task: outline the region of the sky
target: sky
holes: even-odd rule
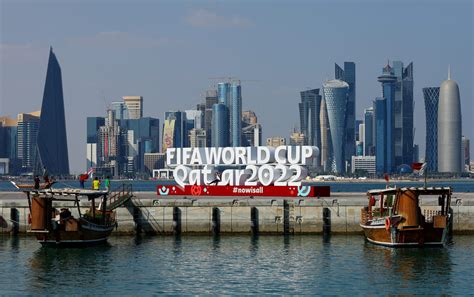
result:
[[[420,145],[420,155],[424,157],[425,137],[425,115],[422,88],[440,85],[447,77],[447,69],[450,64],[452,78],[459,83],[464,135],[471,139],[471,156],[474,150],[473,29],[473,1],[316,1],[150,1],[74,0],[52,1],[0,0],[0,116],[40,110],[50,45],[61,64],[68,139],[69,159],[72,173],[84,172],[86,165],[86,116],[104,116],[109,103],[127,95],[140,95],[144,97],[144,115],[163,119],[164,111],[191,109],[204,100],[203,93],[217,84],[215,77],[236,77],[241,79],[243,110],[254,110],[263,128],[263,138],[280,135],[286,137],[299,122],[298,108],[299,92],[311,88],[320,88],[325,81],[334,78],[334,63],[342,65],[344,61],[356,62],[356,117],[361,120],[363,112],[382,91],[377,78],[388,61],[401,60],[405,65],[414,62],[415,143]]]

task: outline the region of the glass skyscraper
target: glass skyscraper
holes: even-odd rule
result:
[[[426,133],[425,161],[427,164],[427,170],[431,172],[437,172],[438,166],[438,116],[439,94],[440,87],[429,87],[423,88],[424,102],[425,103]]]
[[[47,71],[42,104],[39,130],[38,130],[36,159],[35,164],[37,172],[44,166],[48,169],[49,173],[53,175],[69,175],[69,166],[66,129],[64,105],[61,72],[61,68],[51,47],[50,51]]]
[[[241,90],[241,86],[239,81],[234,81],[231,86],[231,98],[230,121],[231,143],[233,147],[241,146],[242,132],[242,103]]]
[[[345,172],[345,155],[344,150],[345,136],[346,128],[345,130],[347,101],[349,85],[345,82],[340,80],[330,80],[323,84],[324,96],[325,98],[330,130],[332,141],[332,153],[333,151],[332,160],[332,172],[340,174]]]
[[[305,145],[317,146],[319,149],[321,145],[320,129],[321,131],[320,122],[320,113],[321,101],[322,97],[319,94],[319,89],[313,89],[300,92],[301,99],[301,103],[299,103],[300,127],[300,131],[304,134],[305,140]]]
[[[344,70],[337,64],[335,64],[335,79],[345,81],[349,86],[347,99],[346,106],[345,139],[344,143],[345,159],[351,165],[351,159],[354,154],[355,156],[355,132],[357,127],[355,125],[356,93],[356,83],[355,62],[344,62]]]
[[[374,111],[373,107],[370,107],[364,110],[364,140],[363,138],[364,144],[364,154],[367,156],[371,156],[375,155],[374,140]]]
[[[228,116],[229,112],[227,106],[221,103],[213,104],[212,115],[212,147],[224,147],[229,146],[229,125]]]
[[[376,166],[376,170],[377,174],[388,173],[387,158],[387,150],[386,152],[388,138],[387,131],[388,126],[387,123],[387,99],[378,97],[374,102],[375,128],[375,146]]]
[[[385,164],[384,172],[377,172],[380,173],[390,173],[394,171],[396,167],[402,164],[395,164],[395,141],[394,137],[395,129],[395,119],[397,116],[395,110],[400,110],[395,108],[395,104],[396,86],[397,78],[394,74],[393,69],[387,64],[383,69],[383,74],[378,77],[378,81],[382,83],[382,93],[385,100],[385,122],[386,138],[384,151],[385,151],[384,165]],[[380,136],[376,133],[376,137]],[[377,117],[377,111],[376,114]]]
[[[398,61],[393,61],[393,71],[397,79],[396,84],[394,106],[394,162],[397,167],[403,164],[412,165],[414,154],[414,121],[413,112],[414,108],[413,91],[413,62],[404,68],[402,62]]]

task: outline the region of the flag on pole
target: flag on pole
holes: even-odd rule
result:
[[[427,164],[426,162],[422,163],[412,163],[412,168],[414,173],[417,173],[422,176],[424,174]]]
[[[93,171],[94,171],[93,167],[92,167],[88,170],[87,175],[92,178]]]

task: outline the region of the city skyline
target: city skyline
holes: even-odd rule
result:
[[[159,30],[155,32],[145,24],[161,24],[169,19],[158,11],[159,18],[153,23],[150,14],[144,11],[152,4],[142,3],[134,8],[133,14],[143,13],[143,19],[127,31],[115,19],[97,20],[105,13],[106,5],[95,4],[96,10],[91,14],[92,23],[79,28],[79,19],[69,21],[65,18],[73,12],[85,17],[87,9],[78,4],[14,3],[2,1],[1,80],[0,116],[12,116],[40,108],[47,50],[52,43],[62,67],[68,144],[72,172],[82,171],[85,158],[84,145],[86,138],[85,116],[102,116],[106,110],[105,100],[109,104],[126,95],[135,94],[144,97],[144,115],[162,119],[163,112],[170,110],[186,110],[203,101],[205,91],[214,83],[207,78],[217,75],[233,75],[242,79],[244,101],[242,110],[254,110],[263,128],[263,138],[279,135],[288,138],[293,127],[299,120],[300,91],[308,88],[321,88],[324,82],[333,78],[334,62],[353,61],[357,66],[356,119],[362,119],[363,110],[371,106],[375,97],[381,96],[380,85],[376,79],[387,59],[414,62],[415,140],[424,156],[425,130],[425,117],[422,88],[439,86],[446,79],[447,67],[451,64],[453,79],[459,83],[463,116],[463,134],[473,140],[472,98],[472,43],[464,43],[465,36],[472,36],[472,3],[463,1],[430,3],[418,2],[410,5],[406,2],[381,4],[366,2],[360,7],[345,2],[344,6],[322,2],[314,4],[303,3],[290,8],[288,3],[280,3],[265,15],[274,27],[270,28],[256,17],[256,13],[264,13],[261,3],[256,3],[252,13],[235,3],[221,5],[204,2],[193,4],[180,4],[158,3],[158,7],[169,9],[176,18],[175,24],[179,32]],[[232,32],[230,37],[225,34],[211,34],[216,37],[204,39],[212,43],[226,40],[231,37],[249,45],[259,34],[270,33],[267,43],[256,43],[252,52],[238,45],[230,54],[218,53],[188,34],[193,33],[198,38],[213,33]],[[328,33],[303,21],[297,21],[286,30],[275,23],[277,16],[292,19],[291,12],[304,14],[305,7],[321,8],[324,12]],[[60,20],[68,30],[54,31],[52,27],[28,33],[24,25],[13,19],[25,8],[24,15],[34,21],[38,16],[61,12]],[[310,31],[317,36],[331,39],[332,46],[319,46],[314,53],[298,46],[291,50],[288,45],[276,43],[275,32],[280,32],[291,42],[303,41],[307,47],[311,42],[300,38]],[[376,25],[384,20],[395,20],[398,12],[410,20],[395,30],[385,28],[387,44],[381,44]],[[345,27],[354,17],[351,11],[362,11],[370,17],[351,28]],[[330,17],[340,16],[338,29],[346,41],[333,38],[330,26],[335,24]],[[358,42],[353,35],[362,28],[374,36]],[[152,39],[161,34],[177,37],[159,41]],[[351,44],[350,51],[340,48],[345,41]],[[120,15],[125,13],[126,3],[116,11]],[[171,66],[179,58],[183,58],[176,68]],[[129,54],[143,54],[141,60]],[[430,20],[430,26],[424,25],[422,20]],[[302,32],[290,37],[300,28]],[[457,34],[446,34],[455,29]],[[121,71],[125,66],[129,74]],[[186,87],[179,87],[184,80]],[[393,9],[381,9],[385,5]],[[321,23],[316,14],[314,20]],[[244,80],[262,80],[254,82]]]

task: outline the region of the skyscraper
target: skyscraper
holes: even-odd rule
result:
[[[212,114],[212,147],[224,147],[229,146],[229,123],[228,118],[229,120],[228,114],[229,112],[227,106],[222,103],[218,103],[213,105]]]
[[[38,131],[38,136],[35,166],[38,171],[42,167],[46,167],[51,175],[69,175],[69,166],[66,127],[63,95],[61,69],[57,59],[51,48],[50,51],[42,104],[40,120],[40,125]]]
[[[105,118],[101,117],[87,117],[87,138],[86,151],[87,163],[86,168],[97,167],[97,154],[98,132],[100,127],[105,125]]]
[[[321,146],[320,127],[320,123],[319,116],[320,118],[321,95],[319,95],[319,89],[313,89],[300,92],[301,99],[301,103],[299,103],[300,127],[301,132],[305,137],[305,144],[308,145],[320,147]]]
[[[40,124],[40,112],[38,111],[36,112],[28,113],[24,113],[18,114],[17,121],[17,146],[16,150],[17,154],[17,158],[21,161],[21,171],[24,173],[31,173],[34,169],[35,162],[34,158],[37,151],[38,139],[37,137]]]
[[[363,141],[364,141],[364,152],[366,156],[371,156],[375,155],[374,140],[374,111],[373,107],[370,107],[364,110],[364,129],[365,129]]]
[[[242,105],[241,88],[240,81],[234,81],[231,86],[231,105],[230,114],[231,112],[230,119],[230,125],[231,140],[232,146],[236,147],[241,146],[242,130],[242,124],[241,120],[242,114]]]
[[[438,116],[439,94],[440,87],[428,87],[423,89],[424,100],[425,106],[426,130],[425,162],[427,163],[427,170],[430,172],[437,172],[438,166]]]
[[[395,76],[392,68],[388,63],[383,69],[382,75],[378,77],[378,81],[382,83],[382,93],[385,100],[384,104],[385,106],[384,119],[386,136],[385,137],[385,146],[384,148],[376,148],[377,164],[377,173],[390,173],[395,171],[396,166],[401,164],[395,164],[395,143],[398,138],[398,143],[399,145],[398,150],[401,154],[401,149],[400,145],[401,141],[401,129],[396,130],[399,132],[395,137],[395,117],[399,117],[397,123],[401,125],[401,111],[395,108],[395,103],[397,76]],[[381,132],[379,125],[380,121],[376,117],[382,115],[380,102],[378,101],[379,111],[376,110],[375,120],[376,122],[376,137],[379,137]],[[384,167],[383,172],[379,171],[382,160],[379,160],[379,154],[382,149],[385,151],[385,156],[383,161]],[[379,139],[376,139],[376,146],[380,144]],[[397,106],[401,106],[401,102],[398,102]],[[376,103],[377,105],[377,98]]]
[[[451,80],[450,73],[448,70],[448,79],[442,82],[439,93],[438,122],[438,172],[453,173],[458,173],[462,172],[461,163],[462,165],[462,157],[461,155],[462,145],[461,141],[462,137],[461,127],[462,129],[461,107],[459,89],[457,83],[453,80]]]
[[[143,115],[143,97],[141,96],[123,96],[123,101],[125,104],[128,111],[128,118],[131,119],[139,119],[144,116]]]
[[[462,155],[463,163],[463,167],[466,166],[470,167],[470,139],[464,136],[462,138],[462,143],[463,151]]]
[[[218,102],[218,98],[217,91],[215,90],[209,90],[207,91],[206,92],[205,104],[204,121],[204,128],[206,132],[206,146],[209,147],[212,145],[212,128],[211,130],[212,124],[212,106]]]
[[[331,135],[329,125],[325,98],[323,97],[321,104],[320,113],[321,135],[321,165],[324,172],[326,172],[330,169],[331,147],[332,147],[331,142]]]
[[[118,120],[127,119],[129,118],[128,113],[128,111],[126,103],[124,102],[116,101],[118,102],[112,102],[110,105],[110,109],[114,110],[115,114],[115,118]]]
[[[413,72],[413,62],[404,68],[403,63],[399,61],[393,61],[393,72],[397,79],[396,84],[394,106],[393,104],[394,120],[393,124],[394,126],[393,132],[394,142],[394,166],[397,167],[403,164],[409,165],[413,162],[414,136],[414,111],[413,88],[414,83]]]
[[[389,127],[387,119],[387,99],[378,97],[374,102],[375,129],[375,146],[376,166],[376,170],[377,174],[389,173],[388,160],[390,158],[389,153],[387,150],[387,140],[388,138],[387,131]]]
[[[187,137],[188,133],[186,123],[186,116],[185,112],[177,111],[169,111],[165,113],[164,120],[174,120],[173,139],[173,147],[179,148],[180,147],[188,147],[189,138]]]
[[[349,85],[348,91],[348,95],[346,105],[345,137],[344,148],[344,160],[350,164],[351,164],[352,160],[352,156],[355,155],[355,122],[356,96],[356,83],[355,62],[344,62],[344,70],[337,64],[335,64],[335,79],[344,81]]]
[[[332,163],[332,172],[341,174],[345,172],[345,151],[344,153],[346,136],[345,135],[346,129],[345,130],[346,117],[347,99],[349,86],[346,82],[339,80],[330,80],[323,84],[324,96],[326,103],[330,131],[331,133],[333,158]]]

